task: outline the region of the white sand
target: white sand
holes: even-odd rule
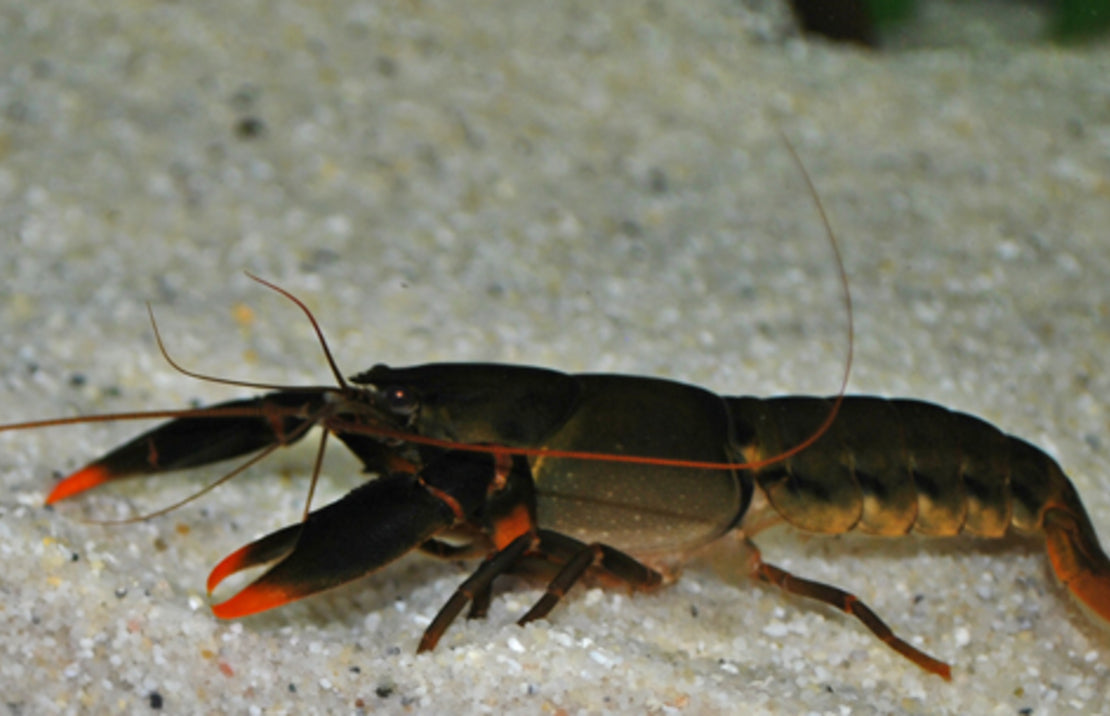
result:
[[[241,394],[176,375],[158,356],[143,311],[150,300],[175,356],[195,370],[268,382],[327,382],[330,378],[300,314],[241,275],[250,269],[296,292],[315,309],[348,373],[381,361],[494,360],[672,376],[728,393],[833,392],[843,365],[843,320],[835,274],[813,205],[778,133],[788,136],[807,165],[837,229],[856,299],[855,391],[920,397],[979,414],[1055,454],[1072,476],[1104,538],[1110,539],[1109,401],[1110,397],[1110,49],[1013,44],[964,26],[979,43],[882,55],[790,39],[734,2],[626,3],[610,16],[585,3],[363,3],[113,3],[114,13],[71,3],[8,3],[0,11],[0,342],[2,420],[181,405]],[[1,699],[19,713],[148,711],[155,692],[167,713],[208,712],[833,713],[1091,713],[1106,710],[1110,637],[1092,625],[1053,580],[1039,545],[811,540],[761,535],[767,559],[856,592],[913,642],[954,665],[952,685],[922,673],[842,615],[700,567],[653,596],[579,589],[545,621],[522,630],[511,623],[539,594],[518,588],[497,598],[488,621],[455,625],[433,655],[414,656],[419,635],[466,570],[415,556],[346,589],[235,624],[214,619],[202,591],[208,568],[245,541],[296,519],[312,452],[295,449],[201,501],[147,523],[107,527],[82,522],[162,507],[202,485],[203,475],[133,483],[44,510],[53,471],[67,472],[137,430],[122,424],[2,435],[0,526]],[[323,486],[327,500],[358,482],[355,466],[335,449]],[[246,115],[262,119],[264,136],[243,140],[234,127]]]

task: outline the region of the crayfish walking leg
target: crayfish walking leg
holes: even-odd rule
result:
[[[858,619],[881,641],[926,671],[936,674],[947,680],[951,680],[951,669],[949,665],[917,649],[896,635],[867,605],[854,595],[833,586],[799,577],[762,560],[759,549],[748,539],[746,544],[753,552],[751,571],[753,577],[778,587],[789,593],[817,600],[828,604]]]
[[[502,574],[511,573],[521,566],[536,567],[546,573],[566,555],[572,555],[554,574],[541,598],[517,621],[519,625],[544,618],[573,585],[592,567],[637,589],[652,589],[661,583],[661,575],[622,552],[601,544],[586,544],[555,532],[542,530],[537,533],[525,533],[483,562],[475,572],[459,586],[426,630],[418,649],[418,653],[432,650],[468,601],[474,604],[469,617],[484,616],[493,579]]]
[[[662,579],[660,574],[620,551],[602,544],[586,544],[567,536],[549,530],[528,531],[485,560],[473,574],[460,585],[426,630],[418,648],[418,653],[433,650],[450,625],[469,601],[472,605],[468,618],[483,617],[488,607],[492,582],[498,576],[525,568],[528,572],[554,573],[542,597],[516,622],[521,625],[545,617],[572,586],[592,567],[635,588],[647,590],[658,586]]]

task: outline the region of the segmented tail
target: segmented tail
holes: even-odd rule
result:
[[[1042,515],[1042,524],[1046,536],[1047,550],[1054,569],[1058,577],[1081,602],[1105,621],[1110,623],[1110,560],[1102,549],[1094,529],[1074,490],[1070,489],[1047,506]]]

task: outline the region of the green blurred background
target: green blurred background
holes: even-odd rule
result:
[[[939,2],[944,0],[791,0],[798,18],[807,31],[834,39],[878,47],[883,45],[882,38],[889,32],[899,31],[911,21],[926,1]],[[1084,41],[1103,36],[1110,30],[1110,0],[1011,0],[1011,2],[993,2],[1001,11],[1026,12],[1038,12],[1046,16],[1043,38],[1051,41],[1066,42]],[[971,5],[977,2],[986,5],[985,0],[962,0],[962,4]]]

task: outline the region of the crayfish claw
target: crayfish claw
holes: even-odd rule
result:
[[[294,549],[301,530],[301,524],[295,524],[277,531],[244,546],[224,558],[212,571],[208,577],[206,587],[209,595],[230,575],[252,567],[274,561],[288,554]]]
[[[452,523],[455,517],[448,507],[409,474],[381,478],[360,486],[338,500],[312,513],[301,523],[286,527],[249,544],[225,558],[208,577],[209,592],[228,576],[244,569],[277,560],[275,564],[248,586],[227,600],[212,606],[213,612],[221,618],[236,618],[267,610],[340,585],[366,575],[402,556]]]
[[[98,486],[113,479],[115,475],[105,466],[99,463],[92,463],[66,477],[56,485],[45,500],[45,504],[50,505],[67,498]]]

